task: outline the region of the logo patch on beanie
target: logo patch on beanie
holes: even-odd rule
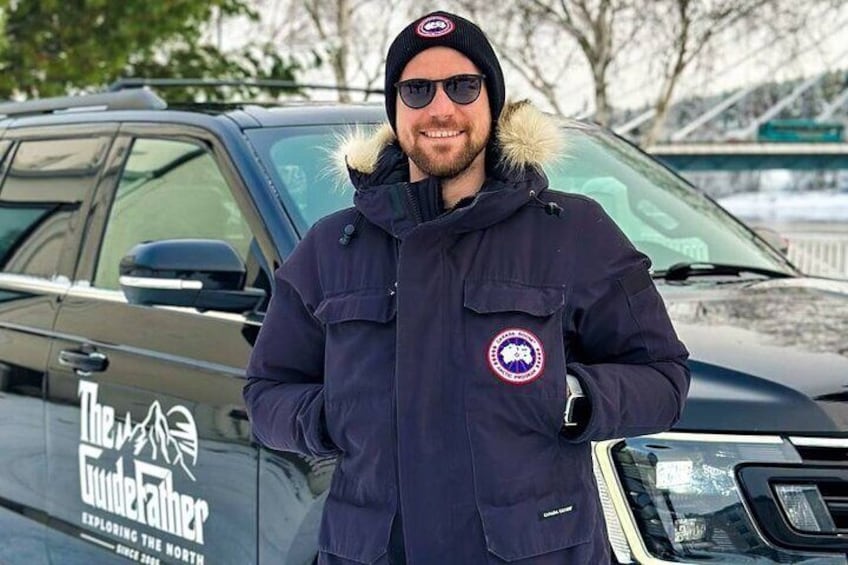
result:
[[[455,28],[455,24],[450,20],[443,16],[435,15],[427,18],[421,21],[416,28],[416,34],[423,38],[436,38],[444,36],[452,32]]]

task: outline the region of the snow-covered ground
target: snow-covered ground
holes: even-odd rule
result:
[[[848,192],[820,191],[789,192],[777,191],[768,191],[766,192],[746,192],[720,198],[718,202],[730,212],[749,223],[755,222],[770,224],[779,224],[801,222],[807,223],[822,222],[848,225]]]

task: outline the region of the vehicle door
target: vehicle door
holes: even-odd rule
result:
[[[244,370],[270,290],[270,258],[261,223],[227,154],[212,135],[198,128],[124,124],[110,156],[109,177],[99,186],[78,271],[57,317],[56,330],[62,335],[49,361],[48,450],[50,469],[48,489],[51,517],[67,525],[64,534],[50,539],[55,558],[62,563],[99,563],[119,555],[143,562],[224,563],[256,563],[258,447],[253,444],[241,394]],[[119,266],[123,257],[140,242],[189,239],[219,240],[228,243],[246,265],[248,286],[264,289],[266,298],[250,313],[232,313],[188,307],[130,304],[122,291]]]
[[[86,128],[8,129],[5,141],[0,141],[0,158],[3,180],[0,186],[0,563],[48,563],[46,544],[47,519],[46,492],[48,468],[45,443],[45,373],[57,309],[68,289],[87,210],[116,128],[108,125]]]

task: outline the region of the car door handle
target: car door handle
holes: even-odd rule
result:
[[[96,351],[74,350],[61,350],[59,356],[59,361],[60,365],[73,368],[76,373],[82,376],[88,375],[93,372],[102,372],[108,367],[108,358],[103,354]]]

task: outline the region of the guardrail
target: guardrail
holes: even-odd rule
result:
[[[788,257],[802,272],[813,275],[848,279],[848,233],[789,233],[784,235],[789,242]]]

